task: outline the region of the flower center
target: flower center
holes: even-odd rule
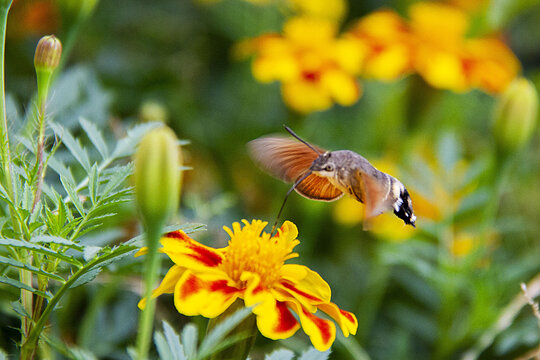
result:
[[[297,255],[291,251],[299,241],[286,236],[280,229],[272,239],[268,233],[261,233],[267,223],[259,220],[251,222],[251,224],[244,220],[245,227],[241,228],[239,223],[234,223],[232,231],[225,227],[225,229],[231,237],[223,262],[221,266],[228,276],[236,282],[237,286],[242,288],[246,285],[240,280],[242,273],[246,272],[255,273],[260,277],[262,286],[269,287],[280,278],[280,270],[286,260]]]

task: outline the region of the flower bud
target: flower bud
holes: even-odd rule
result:
[[[45,70],[46,71],[52,71],[57,68],[59,63],[62,51],[62,45],[59,39],[52,35],[41,37],[36,48],[34,59],[34,64],[37,71]]]
[[[177,139],[173,131],[165,125],[151,131],[144,136],[135,154],[135,171],[134,178],[136,199],[144,222],[147,226],[161,225],[177,210],[181,183],[180,167],[182,164],[181,153],[177,143]]]
[[[493,132],[498,147],[505,152],[512,152],[518,150],[526,145],[532,135],[536,125],[538,112],[538,94],[533,84],[528,80],[524,78],[517,78],[506,89],[499,98],[495,108]]]

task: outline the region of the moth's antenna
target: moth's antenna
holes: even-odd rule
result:
[[[307,142],[301,138],[296,134],[290,128],[285,125],[283,125],[286,131],[287,131],[294,137],[301,142],[307,146],[319,155],[321,155],[321,152],[317,150],[317,149]]]
[[[277,230],[277,226],[279,219],[289,195],[296,187],[299,184],[310,175],[313,173],[309,170],[308,172],[299,178],[288,191],[285,196],[284,200],[282,204],[272,228],[270,235],[271,237],[274,235],[274,231]]]

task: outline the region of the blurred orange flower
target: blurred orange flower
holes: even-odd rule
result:
[[[337,37],[338,24],[327,19],[303,16],[289,19],[284,25],[282,34],[274,34],[264,35],[241,43],[236,51],[246,54],[256,54],[251,68],[254,76],[260,82],[280,81],[283,98],[288,105],[295,110],[302,113],[325,110],[335,103],[346,106],[354,104],[361,95],[361,89],[355,78],[360,72],[362,60],[365,55],[364,47],[350,36]]]
[[[520,70],[519,62],[513,53],[501,40],[494,36],[478,38],[470,38],[466,36],[470,26],[470,19],[468,13],[461,9],[447,4],[431,2],[420,2],[410,5],[408,22],[391,10],[377,11],[359,20],[349,31],[368,48],[363,71],[368,76],[382,80],[393,80],[407,73],[416,72],[435,88],[446,89],[458,92],[478,88],[491,93],[502,92]]]
[[[358,324],[354,314],[342,310],[335,304],[330,301],[331,290],[328,284],[316,273],[305,266],[293,264],[284,264],[286,260],[297,257],[299,254],[293,252],[294,247],[299,244],[297,227],[287,220],[274,236],[262,231],[268,223],[256,219],[250,223],[243,219],[243,227],[239,222],[233,223],[232,229],[223,227],[230,237],[228,246],[220,249],[211,248],[198,243],[181,231],[166,234],[161,241],[162,247],[160,251],[166,253],[175,263],[169,270],[159,287],[153,291],[152,298],[165,293],[174,293],[175,306],[180,313],[190,316],[199,315],[214,319],[221,314],[238,299],[243,299],[246,306],[253,306],[258,328],[263,336],[273,339],[282,339],[290,337],[301,327],[309,337],[314,347],[321,351],[328,349],[335,340],[336,330],[334,323],[327,319],[316,316],[317,309],[324,312],[339,325],[344,335],[355,334]],[[144,248],[135,255],[143,254],[148,250]],[[144,298],[138,306],[144,307],[146,302]]]
[[[474,88],[479,88],[485,91],[495,93],[503,91],[512,79],[516,77],[520,68],[519,62],[510,49],[501,41],[495,37],[473,38],[465,38],[466,34],[469,29],[469,15],[458,8],[439,3],[420,2],[412,5],[409,9],[412,35],[416,43],[414,62],[415,69],[428,83],[434,87],[459,91],[464,91]]]
[[[410,32],[407,25],[403,19],[393,11],[387,10],[381,10],[366,16],[355,23],[350,30],[365,46],[367,52],[363,70],[363,75],[380,80],[389,81],[393,80],[412,71],[412,48]]]
[[[60,16],[56,1],[52,0],[14,0],[10,12],[10,21],[8,21],[8,30],[7,34],[12,37],[23,37],[29,35],[41,35],[54,32],[58,29],[60,21]]]

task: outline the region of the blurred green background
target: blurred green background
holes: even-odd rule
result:
[[[333,203],[320,203],[292,194],[282,215],[299,226],[299,261],[317,272],[331,285],[333,302],[357,315],[359,328],[355,339],[335,341],[333,359],[354,359],[350,349],[362,349],[373,359],[511,359],[526,355],[539,346],[539,324],[520,294],[520,282],[528,283],[532,295],[539,294],[540,252],[540,144],[537,130],[529,144],[503,162],[503,155],[496,149],[492,127],[496,97],[477,90],[462,93],[433,89],[415,74],[390,82],[362,79],[364,94],[352,107],[334,106],[326,111],[301,115],[287,108],[282,99],[278,83],[260,84],[252,77],[249,60],[235,60],[231,50],[238,41],[280,29],[288,15],[278,3],[258,5],[243,1],[120,0],[100,2],[73,39],[73,48],[51,94],[50,108],[55,121],[71,126],[81,115],[110,130],[111,140],[120,129],[159,112],[180,138],[192,141],[183,149],[187,165],[193,168],[185,174],[180,213],[175,221],[205,223],[208,230],[194,235],[197,240],[221,248],[228,239],[221,227],[243,219],[259,218],[272,223],[289,186],[260,171],[248,157],[245,143],[267,133],[285,133],[281,125],[286,124],[304,139],[330,150],[353,149],[401,180],[411,191],[419,219],[415,232],[398,222],[382,219],[379,230],[363,232],[360,206],[343,199]],[[137,323],[134,310],[139,298],[140,260],[129,260],[99,276],[94,282],[73,290],[53,320],[53,330],[60,340],[91,350],[99,359],[126,359],[125,346],[133,342]],[[42,35],[55,32],[65,44],[73,26],[60,1],[18,1],[14,2],[8,23],[6,59],[6,83],[11,111],[26,113],[31,109],[35,83],[33,64],[34,46]],[[530,0],[491,0],[474,18],[473,26],[479,34],[497,29],[521,62],[523,75],[540,86],[540,1]],[[384,5],[404,15],[413,0],[361,1],[350,0],[342,27]],[[126,215],[106,232],[87,241],[115,242],[136,231],[133,209],[125,209]],[[0,347],[10,351],[19,321],[10,313],[8,301],[3,303],[0,315]],[[162,296],[158,303],[158,320],[165,319],[178,329],[191,320],[176,312],[170,296]],[[252,358],[256,360],[281,344],[259,337]],[[300,333],[280,345],[304,350],[308,337]],[[497,321],[510,314],[512,320],[497,327]],[[509,308],[513,300],[522,305]],[[193,320],[204,325],[204,318]]]

